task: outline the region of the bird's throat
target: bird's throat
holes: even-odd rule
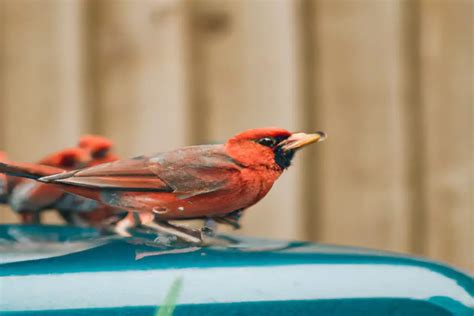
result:
[[[290,150],[286,151],[284,150],[280,147],[279,147],[275,149],[275,157],[274,157],[276,164],[278,164],[282,170],[287,169],[291,164],[291,162],[294,156],[295,152],[294,150]]]

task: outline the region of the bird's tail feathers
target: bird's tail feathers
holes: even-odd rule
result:
[[[59,168],[48,166],[36,164],[28,163],[22,163],[10,162],[6,163],[4,162],[0,162],[0,173],[4,173],[8,175],[13,176],[38,180],[43,177],[63,173],[65,170]]]

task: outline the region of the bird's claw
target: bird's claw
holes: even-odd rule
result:
[[[216,236],[214,228],[210,227],[206,225],[204,225],[200,230],[201,236],[201,240],[203,240],[207,238],[211,238]]]

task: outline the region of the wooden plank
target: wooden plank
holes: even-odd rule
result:
[[[52,151],[68,146],[73,146],[77,141],[82,128],[83,114],[81,109],[83,104],[81,27],[82,3],[78,1],[59,1],[47,0],[43,1],[25,0],[21,1],[3,0],[1,12],[2,36],[0,61],[2,69],[1,91],[0,102],[2,106],[1,124],[2,134],[2,149],[6,150],[11,158],[24,161],[33,161]],[[1,210],[2,221],[15,221],[13,214]]]
[[[424,165],[427,212],[426,254],[435,258],[443,260],[474,272],[474,211],[472,202],[474,185],[473,180],[473,82],[473,46],[474,32],[472,27],[474,7],[472,1],[421,1],[421,90],[423,103],[425,144],[426,152]]]
[[[254,127],[279,126],[292,130],[301,128],[299,114],[297,31],[295,1],[227,1],[206,0],[193,3],[193,22],[192,26],[194,81],[193,96],[197,112],[202,113],[195,127],[198,142],[220,142],[243,130]],[[299,177],[302,173],[301,159],[296,159],[294,165],[278,181],[266,198],[247,212],[243,220],[243,233],[268,237],[289,238],[303,238],[303,212],[299,198],[301,185]]]
[[[90,35],[93,42],[91,55],[94,71],[91,75],[94,82],[92,102],[94,106],[92,112],[98,125],[95,130],[109,136],[116,142],[118,151],[123,156],[127,156],[170,149],[184,145],[188,134],[188,120],[186,114],[187,99],[186,88],[186,60],[184,31],[185,27],[182,1],[129,1],[125,0],[115,1],[95,1],[91,9],[94,15],[93,28]]]
[[[409,250],[409,231],[410,218],[407,197],[406,163],[403,156],[404,146],[404,122],[402,116],[405,101],[403,79],[404,60],[402,55],[403,37],[400,25],[402,16],[400,4],[395,1],[332,1],[320,0],[313,3],[313,39],[316,62],[313,70],[315,75],[314,98],[316,105],[313,118],[322,124],[322,129],[329,133],[328,142],[322,147],[321,166],[312,175],[321,191],[319,203],[320,213],[315,224],[318,240],[326,242],[357,245],[395,250]]]
[[[2,90],[4,145],[10,156],[15,159],[34,161],[45,154],[62,147],[74,145],[78,138],[83,120],[81,110],[83,92],[81,82],[81,64],[82,60],[80,19],[82,12],[82,4],[77,1],[44,1],[26,0],[22,1],[6,0],[4,4],[4,40],[2,59],[3,85]]]

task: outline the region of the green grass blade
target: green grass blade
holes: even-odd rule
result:
[[[172,316],[177,303],[177,300],[182,288],[183,280],[182,282],[182,277],[177,277],[173,282],[170,287],[162,305],[160,306],[156,312],[155,316]]]

